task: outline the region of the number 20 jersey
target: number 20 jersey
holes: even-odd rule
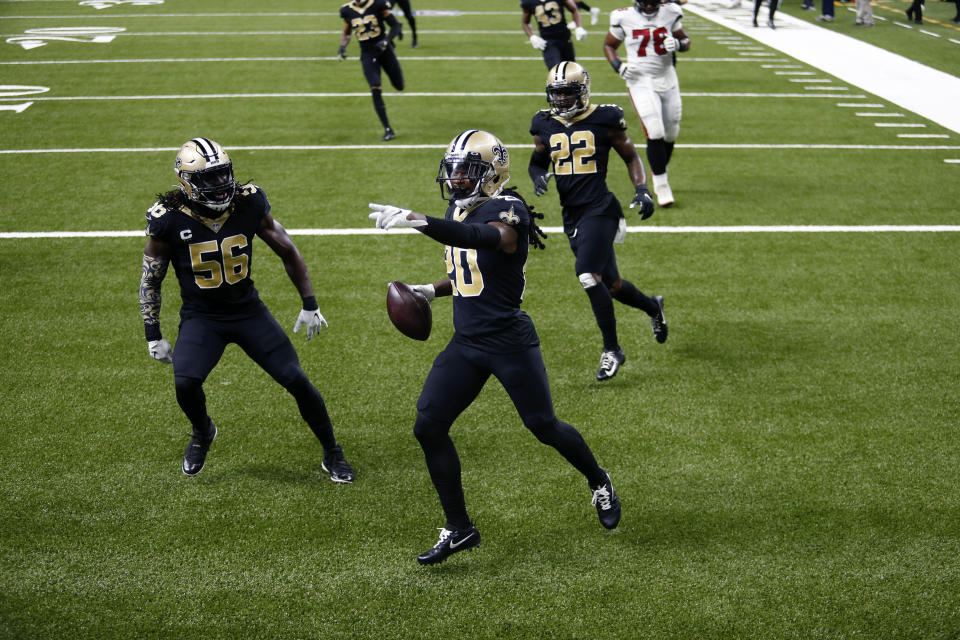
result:
[[[453,317],[456,341],[482,350],[499,353],[520,351],[540,344],[532,321],[520,307],[525,287],[525,267],[529,246],[527,241],[530,215],[522,200],[508,195],[502,195],[486,199],[466,211],[450,204],[445,215],[445,219],[471,224],[483,224],[496,221],[513,227],[518,235],[517,249],[512,255],[497,249],[466,249],[445,245],[445,257],[447,272],[453,287]]]
[[[611,146],[610,131],[625,131],[627,127],[622,109],[617,104],[592,105],[583,113],[568,120],[553,115],[550,110],[542,110],[533,116],[530,128],[531,135],[537,136],[549,149],[553,163],[556,186],[564,213],[564,222],[567,226],[576,224],[577,220],[568,220],[568,210],[605,209],[609,202],[608,198],[612,195],[605,183]]]
[[[242,314],[258,308],[259,296],[250,274],[252,265],[252,243],[263,219],[271,209],[264,192],[252,184],[238,186],[238,191],[229,208],[218,218],[210,219],[194,213],[185,205],[178,208],[169,208],[158,202],[147,211],[147,234],[171,246],[171,260],[180,285],[182,302],[181,317],[187,317],[196,313],[211,315],[225,315]]]

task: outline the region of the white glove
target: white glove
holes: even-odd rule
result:
[[[412,210],[400,208],[392,205],[388,205],[369,203],[369,207],[374,211],[367,216],[376,222],[376,227],[380,229],[388,230],[394,227],[418,227],[428,225],[427,221],[418,219],[414,220],[408,220],[407,216],[414,213]]]
[[[678,40],[671,36],[667,36],[663,42],[664,47],[667,52],[673,52],[677,50],[679,46]]]
[[[547,44],[545,40],[541,37],[537,35],[531,35],[529,41],[529,42],[534,48],[542,51],[545,50]]]
[[[424,295],[428,303],[432,303],[435,298],[436,293],[435,290],[435,286],[432,284],[426,284],[422,285],[410,285],[411,289],[420,293]]]
[[[578,41],[582,40],[586,38],[588,34],[585,28],[581,26],[575,28],[575,37]]]
[[[299,313],[293,330],[296,334],[301,327],[305,326],[307,331],[306,336],[308,341],[321,330],[319,329],[328,327],[327,322],[318,309],[312,310],[302,309]]]
[[[618,75],[625,80],[630,81],[638,78],[642,76],[642,72],[636,64],[623,62],[618,69]]]
[[[148,341],[148,351],[150,356],[159,361],[164,363],[171,364],[173,363],[173,351],[170,345],[166,339],[161,338],[160,340]]]

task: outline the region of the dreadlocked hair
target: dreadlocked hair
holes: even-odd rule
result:
[[[544,214],[535,211],[534,207],[528,203],[518,191],[516,187],[510,187],[502,190],[502,193],[518,199],[522,202],[527,209],[531,218],[528,230],[528,241],[531,246],[536,249],[545,249],[545,246],[541,238],[546,238],[547,234],[536,224],[536,219],[544,219]]]

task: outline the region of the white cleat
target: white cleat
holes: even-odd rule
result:
[[[666,208],[671,206],[675,203],[671,188],[668,183],[664,182],[658,186],[654,186],[654,191],[657,198],[658,205],[662,208]]]
[[[590,9],[591,25],[596,25],[599,21],[599,17],[601,13],[601,9],[595,6]]]

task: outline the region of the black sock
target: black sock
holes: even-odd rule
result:
[[[321,443],[325,451],[331,449],[336,446],[336,442],[331,421],[320,392],[304,376],[285,388],[295,399],[302,417]]]
[[[638,290],[632,282],[625,280],[621,280],[621,285],[619,289],[613,296],[614,300],[635,308],[641,309],[651,317],[659,312],[659,307],[654,300]]]
[[[430,476],[439,497],[446,519],[446,528],[453,530],[463,530],[472,526],[466,510],[461,478],[461,466],[455,446],[449,435],[450,424],[438,422],[419,413],[414,428],[414,433],[423,451]]]
[[[595,318],[602,335],[604,351],[612,351],[619,348],[617,336],[613,299],[608,289],[602,283],[585,289],[591,304]]]
[[[175,383],[176,399],[181,409],[191,423],[194,436],[204,439],[210,435],[210,419],[206,411],[205,396],[202,386],[202,381],[192,378],[176,376]]]
[[[564,458],[587,478],[591,486],[597,486],[603,483],[606,479],[589,447],[578,430],[568,423],[555,419],[552,423],[545,426],[530,427],[531,432],[536,436],[539,441],[556,449]]]
[[[666,165],[669,164],[675,144],[675,142],[664,141],[665,153],[665,157],[664,170],[666,170]]]
[[[648,140],[646,151],[652,174],[657,175],[661,175],[666,172],[667,160],[667,155],[666,144],[663,138]]]
[[[372,97],[375,110],[384,128],[390,128],[390,125],[387,116],[384,102],[383,102],[381,89],[377,88],[378,89],[371,89]]]

